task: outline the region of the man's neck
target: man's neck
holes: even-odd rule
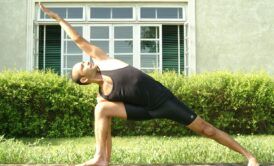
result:
[[[100,72],[97,72],[96,76],[95,77],[91,82],[94,83],[98,84],[101,88],[104,83],[105,82]]]

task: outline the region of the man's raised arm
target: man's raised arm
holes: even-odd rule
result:
[[[76,44],[76,45],[88,55],[95,59],[96,60],[103,60],[108,58],[108,57],[104,52],[103,50],[96,46],[91,44],[78,34],[76,30],[66,21],[62,18],[56,13],[48,9],[43,5],[40,3],[39,3],[41,10],[45,13],[51,18],[56,20],[59,24],[65,31],[68,35]]]

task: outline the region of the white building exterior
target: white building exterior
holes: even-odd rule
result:
[[[109,56],[123,60],[136,67],[145,71],[156,70],[160,71],[171,70],[186,74],[193,74],[208,71],[224,70],[248,72],[262,70],[274,74],[274,44],[274,4],[272,0],[228,0],[224,1],[208,0],[92,0],[0,0],[0,18],[1,24],[0,39],[0,70],[10,69],[23,70],[30,70],[52,68],[60,74],[68,74],[72,66],[76,61],[91,60],[79,50],[54,21],[46,18],[40,11],[38,7],[38,2],[42,2],[47,6],[54,9],[67,19],[87,40],[103,48]]]

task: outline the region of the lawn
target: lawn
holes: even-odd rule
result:
[[[217,163],[246,163],[245,158],[238,154],[218,144],[211,140],[201,137],[192,136],[186,137],[162,137],[140,136],[138,137],[113,137],[113,147],[112,164],[166,164],[170,163],[174,164]],[[6,139],[2,137],[0,139],[0,164],[17,163],[29,163],[33,164],[37,163],[50,164],[60,164],[64,163],[69,164],[79,163],[91,158],[94,152],[94,145],[95,141],[93,137],[73,138],[61,138],[55,139],[37,138]],[[234,136],[234,138],[255,155],[262,164],[267,164],[274,163],[274,135],[261,135],[257,136]]]

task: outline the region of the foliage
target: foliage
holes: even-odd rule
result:
[[[9,136],[45,136],[52,137],[75,136],[80,136],[92,133],[92,126],[91,122],[92,118],[92,109],[94,108],[95,100],[95,87],[82,87],[78,86],[64,78],[57,75],[51,72],[47,72],[45,73],[37,71],[33,72],[16,72],[8,71],[0,74],[0,133]]]
[[[93,135],[93,111],[96,104],[97,86],[93,85],[89,86],[80,86],[73,83],[65,77],[61,77],[51,72],[42,72],[38,71],[30,72],[23,72],[5,71],[0,74],[0,134],[10,137],[24,137],[28,136],[37,137],[67,137],[89,135]],[[274,110],[274,85],[273,78],[265,73],[254,73],[250,74],[223,72],[205,73],[187,77],[179,75],[174,72],[168,72],[161,74],[155,72],[150,75],[166,86],[182,101],[195,111],[200,116],[211,123],[215,126],[232,134],[274,134],[273,122]],[[194,134],[177,123],[167,120],[129,121],[114,119],[112,125],[112,135],[183,135]]]
[[[220,72],[206,73],[188,77],[176,76],[176,73],[165,73],[161,75],[154,73],[154,77],[159,80],[175,94],[180,100],[184,102],[199,115],[206,120],[213,124],[217,127],[234,134],[240,133],[245,134],[259,133],[272,134],[274,133],[274,126],[272,125],[274,120],[274,83],[273,78],[264,72],[244,74],[245,73],[234,73],[224,71]]]

